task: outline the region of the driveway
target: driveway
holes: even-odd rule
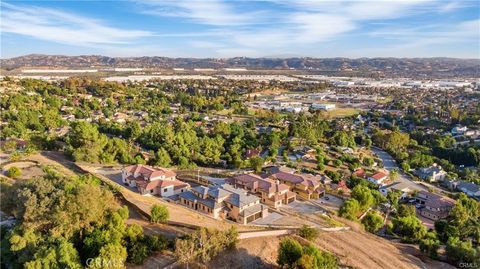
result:
[[[317,199],[313,201],[319,203],[323,206],[329,209],[338,210],[344,202],[343,199],[337,197],[329,194],[325,194],[324,196],[318,199]]]
[[[282,211],[284,211],[301,214],[323,213],[325,213],[325,211],[319,207],[311,204],[300,201],[296,201],[286,205],[283,205],[281,208]]]

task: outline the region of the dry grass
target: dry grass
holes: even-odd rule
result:
[[[340,260],[341,265],[353,268],[377,269],[385,269],[389,268],[396,269],[424,268],[431,269],[438,268],[453,269],[450,265],[429,259],[423,256],[415,246],[394,243],[368,233],[356,229],[351,231],[331,232],[322,232],[314,243],[321,249],[334,253]],[[215,259],[206,267],[210,268],[276,268],[276,263],[278,247],[282,237],[263,237],[241,240],[238,244],[236,250],[226,252]],[[298,238],[301,242],[306,243],[304,239]]]

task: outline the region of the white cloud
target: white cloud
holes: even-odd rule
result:
[[[221,0],[169,0],[165,1],[157,0],[143,0],[136,2],[148,6],[143,11],[144,13],[149,14],[168,17],[186,18],[188,20],[197,23],[218,26],[225,26],[246,25],[260,23],[265,14],[260,11],[241,12],[233,6]]]
[[[141,0],[138,1],[148,7],[148,13],[164,17],[178,17],[182,23],[182,18],[188,22],[212,26],[216,28],[185,34],[192,38],[202,38],[215,35],[218,46],[208,46],[212,49],[222,48],[216,51],[223,56],[227,51],[236,51],[240,52],[277,50],[279,53],[291,51],[295,47],[299,48],[310,45],[333,40],[362,27],[365,22],[373,23],[407,16],[428,11],[425,5],[432,5],[433,0],[392,0],[358,1],[289,0],[263,0],[277,7],[254,6],[259,2],[251,1],[201,0],[187,1],[183,0],[173,1]],[[198,42],[189,40],[189,43],[198,46],[204,40]],[[244,8],[250,4],[255,7]]]
[[[88,46],[107,44],[109,45],[130,43],[136,39],[151,36],[151,32],[139,30],[127,30],[108,26],[98,20],[77,15],[53,9],[30,6],[18,6],[2,2],[1,7],[2,8],[0,26],[2,33],[13,33],[49,41],[66,44]]]

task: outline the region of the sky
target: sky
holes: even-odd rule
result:
[[[2,0],[0,4],[1,58],[9,58],[33,53],[71,55],[100,55],[121,57],[136,56],[197,57],[195,58],[262,57],[437,57],[480,58],[480,0],[379,0],[375,1],[277,0],[252,1],[246,0],[142,0],[26,1]]]

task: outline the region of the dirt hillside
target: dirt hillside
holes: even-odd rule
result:
[[[320,248],[332,252],[339,258],[341,264],[352,268],[371,269],[409,269],[413,268],[432,269],[442,268],[443,269],[453,269],[454,267],[444,263],[434,261],[422,255],[416,248],[408,245],[396,244],[376,236],[360,231],[343,231],[339,232],[323,232],[314,243]],[[276,263],[278,247],[281,237],[262,237],[241,240],[238,245],[236,250],[225,253],[218,257],[209,264],[208,268],[277,268]]]

